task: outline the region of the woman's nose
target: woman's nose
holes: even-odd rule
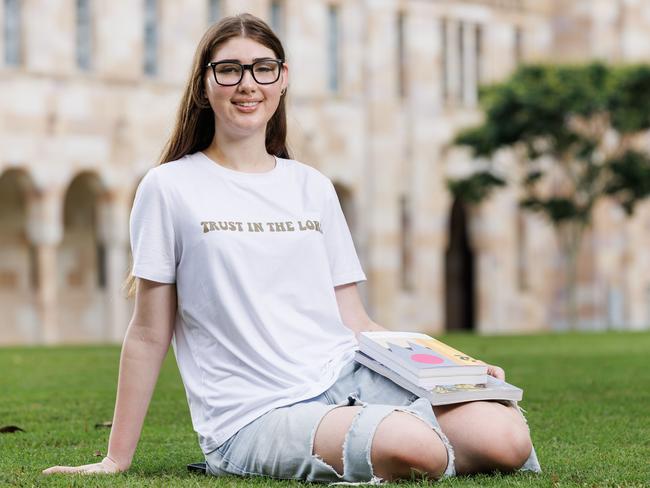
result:
[[[256,85],[256,83],[253,77],[251,69],[244,69],[241,81],[240,80],[239,86],[240,88],[244,88],[250,90],[250,89],[254,89]]]

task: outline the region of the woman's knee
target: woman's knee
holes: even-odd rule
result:
[[[425,422],[412,414],[401,411],[395,411],[389,415],[379,424],[372,443],[371,456],[374,471],[376,476],[389,480],[409,478],[415,473],[425,474],[436,479],[440,478],[445,472],[448,461],[448,455],[444,443],[435,431]]]
[[[503,439],[498,460],[502,470],[507,471],[513,471],[521,467],[529,457],[532,450],[532,443],[528,429],[525,424],[511,424],[504,428]]]
[[[532,442],[530,436],[528,427],[519,414],[509,407],[503,414],[494,418],[487,432],[486,440],[488,445],[484,452],[486,459],[486,463],[501,471],[513,471],[521,467],[529,457],[532,450]]]
[[[489,472],[494,470],[513,471],[522,466],[529,456],[532,448],[528,427],[522,416],[516,409],[494,402],[469,402],[469,403],[434,409],[441,426],[454,448],[456,472],[460,474],[469,474],[479,472]]]
[[[374,476],[389,480],[412,477],[413,472],[424,473],[434,478],[441,477],[447,466],[447,451],[441,439],[426,422],[411,414],[401,411],[394,411],[384,417],[377,425],[371,437],[370,452],[370,470]],[[314,437],[313,454],[319,457],[341,475],[345,472],[343,445],[356,416],[361,413],[361,407],[340,407],[332,410],[325,415],[318,426]],[[364,453],[355,453],[365,457]]]

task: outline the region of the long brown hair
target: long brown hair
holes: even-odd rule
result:
[[[204,82],[204,70],[212,55],[222,44],[235,37],[244,37],[249,38],[272,50],[279,59],[285,60],[285,52],[280,40],[263,20],[248,13],[225,17],[206,31],[199,43],[194,56],[190,78],[183,93],[178,111],[174,128],[171,136],[165,145],[158,164],[177,160],[185,156],[208,148],[214,137],[215,129],[213,112],[205,95]],[[285,93],[282,93],[277,109],[267,124],[265,142],[267,152],[281,158],[291,158],[286,143],[287,126],[286,121]],[[128,297],[134,296],[136,287],[131,265],[128,276],[123,285]]]

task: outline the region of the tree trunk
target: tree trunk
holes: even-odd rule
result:
[[[559,228],[561,246],[566,262],[565,270],[566,284],[566,295],[565,310],[569,329],[574,330],[578,329],[579,319],[578,288],[578,259],[584,233],[585,226],[583,222],[568,222]]]

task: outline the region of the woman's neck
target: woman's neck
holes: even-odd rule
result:
[[[203,151],[210,159],[223,166],[236,171],[253,173],[264,172],[272,170],[275,164],[275,160],[273,156],[268,154],[266,150],[264,138],[265,134],[252,138],[229,139],[224,136],[219,136],[217,132],[212,142],[208,148]]]

